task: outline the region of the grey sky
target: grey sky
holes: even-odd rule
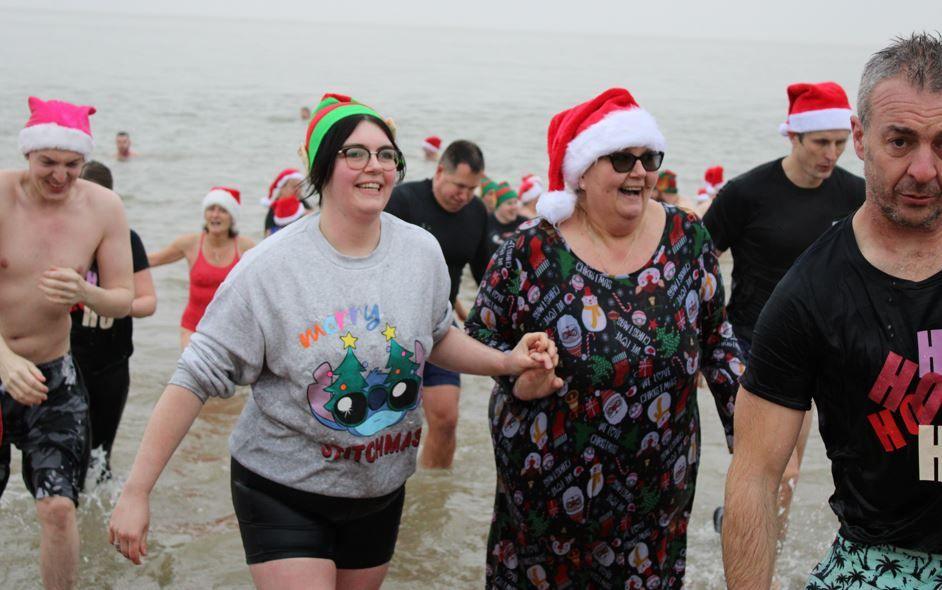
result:
[[[648,36],[664,36],[811,41],[879,45],[893,36],[917,30],[942,30],[942,0],[908,0],[890,4],[884,0],[794,0],[774,3],[760,0],[654,0],[647,2],[624,0],[604,0],[581,3],[574,0],[469,0],[464,4],[455,1],[399,0],[347,0],[340,2],[301,0],[150,0],[84,0],[80,3],[62,0],[0,0],[0,8],[75,10],[113,13],[216,16],[333,22],[361,22],[399,26],[455,27],[558,32],[633,34]]]

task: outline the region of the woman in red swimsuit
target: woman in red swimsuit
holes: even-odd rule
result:
[[[239,190],[223,187],[214,187],[203,199],[204,226],[202,232],[179,236],[169,246],[148,256],[150,266],[154,267],[174,262],[186,257],[189,267],[189,298],[181,320],[181,350],[187,346],[190,338],[217,289],[240,258],[254,243],[251,239],[237,234],[236,223],[241,204]]]

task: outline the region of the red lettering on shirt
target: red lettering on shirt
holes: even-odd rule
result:
[[[906,442],[901,432],[897,426],[892,414],[889,410],[885,409],[867,416],[872,426],[885,451],[890,452],[897,450],[906,446]]]
[[[890,410],[896,410],[905,395],[918,368],[916,364],[891,351],[887,356],[885,363],[872,387],[869,395],[870,399]]]

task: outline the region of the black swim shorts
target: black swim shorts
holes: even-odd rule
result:
[[[326,496],[298,490],[276,483],[249,470],[233,459],[231,463],[231,492],[248,565],[287,558],[319,558],[333,560],[338,569],[361,569],[379,566],[390,561],[394,553],[405,496],[404,486],[387,495],[376,498],[357,499]]]
[[[27,406],[15,401],[0,383],[0,405],[2,409],[3,435],[0,445],[0,496],[5,488],[10,475],[11,443],[22,451],[22,474],[24,482],[35,499],[57,496],[69,497],[77,506],[79,492],[83,485],[89,457],[89,423],[88,396],[80,374],[69,354],[61,358],[37,366],[46,379],[45,384],[48,388],[47,400],[37,406]]]

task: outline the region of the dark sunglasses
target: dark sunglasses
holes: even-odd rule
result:
[[[608,158],[610,161],[614,170],[620,173],[627,173],[634,169],[636,162],[640,160],[645,171],[652,172],[658,170],[662,164],[664,156],[664,152],[656,151],[647,151],[639,156],[637,156],[629,152],[619,151],[602,157]]]

